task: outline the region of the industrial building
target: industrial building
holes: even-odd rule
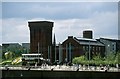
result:
[[[55,23],[48,21],[31,21],[33,22],[28,22],[28,24],[30,31],[30,53],[41,53],[41,55],[42,55],[44,59],[50,59],[52,63],[54,61],[51,59],[55,59],[53,58],[54,52],[52,52],[52,32],[53,24]]]
[[[92,39],[93,37],[92,38],[93,34],[92,36],[92,31],[83,31],[83,38],[79,38],[71,36],[67,36],[69,37],[62,43],[62,47],[64,48],[62,54],[63,52],[62,56],[63,54],[62,60],[63,62],[66,58],[67,62],[71,62],[74,57],[78,57],[82,55],[84,55],[89,59],[91,59],[93,55],[98,55],[99,54],[104,57],[105,55],[105,45],[102,43],[94,39]]]
[[[112,39],[108,38],[110,39],[106,38],[99,38],[101,39],[96,39],[105,45],[105,54],[106,56],[111,53],[117,54],[115,53],[120,52],[120,40]]]
[[[22,43],[22,45],[21,45],[18,43],[16,43],[2,44],[2,48],[4,52],[8,51],[8,48],[14,47],[20,49],[18,48],[22,48],[23,52],[22,53],[26,52],[30,54],[41,54],[41,55],[45,60],[49,60],[52,63],[59,61],[59,63],[64,62],[72,62],[72,60],[74,57],[78,57],[82,55],[84,55],[89,59],[91,59],[93,55],[97,55],[99,54],[104,57],[105,56],[109,53],[115,53],[119,51],[120,51],[120,40],[112,39],[103,38],[97,39],[93,39],[93,31],[91,30],[85,30],[83,31],[83,35],[82,39],[81,37],[68,36],[68,38],[61,43],[57,44],[56,43],[55,33],[54,35],[53,37],[54,37],[52,41],[52,33],[54,22],[46,21],[30,21],[32,22],[28,22],[28,24],[30,32],[30,43]],[[24,50],[25,48],[25,52]]]
[[[32,22],[28,22],[28,25],[30,29],[30,53],[40,53],[42,54],[44,59],[49,59],[51,63],[53,63],[57,61],[59,61],[59,63],[64,62],[72,62],[72,60],[75,56],[76,57],[83,55],[87,56],[88,59],[91,59],[93,55],[97,55],[99,54],[104,57],[106,54],[106,50],[108,53],[108,50],[106,46],[106,42],[102,41],[102,39],[97,40],[93,39],[93,31],[91,30],[87,30],[83,31],[83,38],[79,38],[71,36],[67,36],[69,37],[64,41],[63,40],[62,44],[56,44],[55,34],[52,42],[52,32],[53,24],[55,23],[48,21],[34,21]],[[115,48],[120,46],[119,45],[115,43],[113,44],[118,45],[114,48],[114,52],[119,48]]]

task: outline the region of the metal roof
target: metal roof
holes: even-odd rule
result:
[[[34,21],[30,20],[29,19],[28,23],[54,23],[51,21],[36,21],[32,20]]]
[[[104,46],[104,44],[103,44],[98,41],[94,39],[90,39],[82,38],[76,38],[75,36],[74,40],[76,40],[79,44],[84,45],[93,45],[100,46]]]
[[[116,39],[112,39],[106,38],[99,38],[101,39],[111,41],[113,42],[120,41],[120,40]]]
[[[42,55],[40,54],[35,53],[33,54],[22,54],[22,56],[32,56],[35,55],[33,56],[38,55]]]

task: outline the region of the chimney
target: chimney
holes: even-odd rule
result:
[[[93,39],[93,34],[92,30],[87,30],[83,31],[83,38]]]
[[[68,40],[69,39],[73,38],[73,36],[68,36]]]

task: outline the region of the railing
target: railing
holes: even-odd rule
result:
[[[84,66],[80,65],[67,66],[65,65],[56,65],[50,66],[46,64],[42,64],[41,66],[13,66],[15,65],[11,66],[13,65],[9,66],[0,67],[0,70],[5,70],[3,69],[8,70],[8,69],[15,70],[29,70],[27,69],[32,70],[50,70],[55,71],[53,70],[67,71],[102,71],[115,72],[120,72],[120,69],[119,69],[112,67],[111,66],[108,70],[108,67],[104,67],[96,66],[98,67],[93,66],[89,66],[83,65]]]

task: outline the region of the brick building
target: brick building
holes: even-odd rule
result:
[[[62,61],[65,61],[63,60],[67,59],[67,62],[73,61],[71,60],[75,57],[78,57],[82,55],[88,56],[86,57],[89,59],[91,59],[93,55],[101,54],[99,55],[104,56],[105,51],[105,47],[104,44],[103,44],[96,40],[83,38],[77,38],[72,36],[68,36],[68,40],[67,38],[62,44],[63,52],[62,53],[63,57]]]
[[[52,32],[53,24],[55,23],[48,21],[31,21],[33,22],[28,22],[28,24],[30,31],[30,53],[39,53],[43,54],[43,58],[46,59],[52,59],[52,54],[54,53],[51,53],[52,45]],[[48,50],[49,47],[50,50]]]

